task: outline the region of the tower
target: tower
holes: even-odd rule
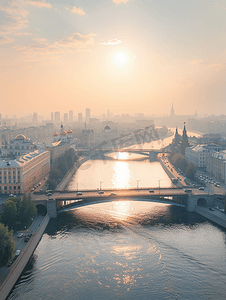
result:
[[[172,104],[172,108],[171,109],[170,116],[173,117],[175,116],[173,105],[173,102]]]

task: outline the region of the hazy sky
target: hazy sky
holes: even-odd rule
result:
[[[226,1],[198,0],[81,0],[77,1],[57,0],[0,0],[0,114],[10,116],[14,114],[18,116],[33,112],[49,115],[51,111],[68,112],[69,108],[76,112],[84,112],[86,107],[91,108],[91,114],[100,114],[108,109],[115,114],[143,112],[147,115],[169,113],[173,101],[176,114],[192,114],[197,110],[198,114],[208,113],[219,114],[226,113]]]

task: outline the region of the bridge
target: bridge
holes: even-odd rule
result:
[[[195,211],[196,206],[213,206],[214,195],[209,195],[206,193],[199,193],[194,190],[192,194],[184,191],[182,188],[154,188],[152,189],[135,189],[101,190],[67,191],[69,192],[64,191],[60,192],[58,191],[54,192],[52,196],[48,196],[42,193],[34,193],[32,196],[32,200],[35,201],[36,206],[39,210],[41,207],[43,211],[48,212],[51,218],[55,218],[58,212],[68,207],[73,207],[85,205],[89,204],[100,203],[111,201],[130,200],[139,200],[155,202],[156,201],[164,203],[169,203],[173,205],[181,205],[185,207],[189,211]]]
[[[129,148],[125,147],[127,148],[103,148],[83,149],[78,149],[78,151],[81,151],[84,155],[88,155],[94,158],[99,156],[104,157],[102,156],[108,153],[116,153],[120,152],[120,153],[124,152],[129,153],[138,154],[146,156],[148,156],[151,161],[154,161],[159,153],[169,153],[169,151],[165,148],[157,149],[153,149],[133,148]]]

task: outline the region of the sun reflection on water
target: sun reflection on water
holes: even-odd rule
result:
[[[122,188],[130,188],[130,179],[132,175],[131,171],[127,162],[120,161],[116,161],[113,169],[113,173],[112,184],[113,188],[119,189]]]

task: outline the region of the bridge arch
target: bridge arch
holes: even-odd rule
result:
[[[46,215],[47,211],[47,209],[45,205],[43,204],[37,204],[36,206],[37,210],[37,214]]]
[[[120,198],[120,201],[118,198],[114,198],[108,199],[110,198],[107,198],[103,199],[94,199],[86,201],[85,199],[81,199],[74,201],[73,199],[70,204],[68,200],[67,202],[68,204],[61,206],[57,213],[59,213],[63,212],[67,210],[75,209],[75,208],[84,206],[102,203],[117,201],[115,202],[128,201],[135,201],[137,202],[142,201],[158,203],[167,204],[178,206],[185,207],[185,205],[177,203],[174,202],[169,200],[168,198],[156,199],[145,198],[141,199],[126,198],[124,199]]]
[[[197,201],[197,206],[202,207],[207,207],[208,205],[207,204],[207,200],[206,199],[202,197],[203,198],[199,198]]]

